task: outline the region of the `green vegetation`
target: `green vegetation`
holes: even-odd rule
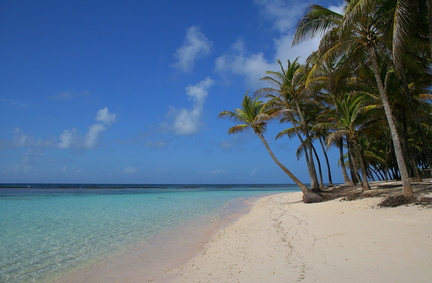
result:
[[[304,64],[288,61],[286,67],[279,61],[280,71],[268,71],[262,79],[272,86],[256,91],[254,98],[244,95],[242,108],[234,111],[222,111],[220,117],[229,117],[240,124],[229,129],[229,133],[237,133],[251,127],[260,138],[273,159],[303,191],[305,203],[323,200],[318,192],[324,188],[321,165],[315,146],[318,142],[325,154],[326,147],[337,146],[340,153],[340,166],[346,185],[355,185],[360,182],[364,191],[370,190],[369,180],[402,179],[402,196],[409,197],[413,195],[411,180],[421,181],[421,170],[430,169],[432,162],[432,98],[431,91],[432,9],[425,0],[347,0],[344,14],[337,13],[318,5],[310,5],[298,25],[293,44],[320,35],[321,39],[318,50],[309,56]],[[264,138],[263,134],[270,119],[276,119],[290,126],[275,138],[286,136],[299,138],[301,144],[297,155],[304,155],[310,177],[311,189],[307,188],[285,167],[275,157]],[[329,174],[327,183],[332,184],[330,165],[324,153]]]

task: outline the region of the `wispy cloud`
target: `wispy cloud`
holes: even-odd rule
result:
[[[124,168],[123,173],[126,174],[133,174],[137,172],[138,170],[137,168],[128,166]]]
[[[0,103],[4,105],[7,105],[16,109],[23,109],[27,108],[28,105],[25,103],[19,100],[13,99],[4,98],[0,98]]]
[[[86,97],[90,95],[90,92],[86,90],[82,91],[71,91],[67,90],[69,91],[64,91],[57,94],[51,97],[51,99],[56,100],[70,100],[75,98]]]
[[[221,175],[227,173],[227,170],[223,169],[217,169],[213,170],[209,172],[208,173],[208,174],[213,175]]]
[[[66,149],[70,148],[77,149],[90,149],[94,148],[98,145],[101,134],[106,130],[108,126],[109,126],[116,121],[116,113],[110,113],[108,108],[105,107],[97,111],[96,118],[97,123],[90,126],[85,136],[80,136],[75,128],[69,130],[65,130],[60,136],[60,141],[58,144],[58,148]]]
[[[167,146],[167,142],[162,140],[158,140],[154,141],[147,141],[143,143],[144,147],[151,148],[155,149],[164,148]]]
[[[302,0],[292,0],[288,1],[280,0],[255,0],[254,3],[262,8],[260,10],[262,16],[266,19],[270,21],[273,27],[281,33],[293,32],[292,29],[296,26],[298,19],[302,16],[307,5],[307,2]]]
[[[206,78],[200,82],[195,85],[189,85],[186,89],[186,93],[189,99],[194,103],[190,109],[182,108],[180,109],[172,108],[167,115],[167,128],[175,134],[178,135],[190,135],[194,134],[198,132],[202,123],[201,120],[205,102],[208,95],[208,89],[214,84],[214,80],[210,78]]]
[[[217,144],[218,148],[224,151],[242,151],[246,150],[246,144],[252,140],[254,138],[252,133],[244,133],[246,134],[232,136],[227,140],[223,140]]]
[[[13,148],[32,147],[30,148],[45,147],[50,147],[55,145],[55,144],[52,139],[42,140],[44,139],[38,139],[22,131],[20,128],[16,127],[13,132],[12,140],[0,139],[0,149]]]
[[[207,55],[211,52],[212,42],[201,32],[199,27],[195,26],[192,26],[187,29],[186,34],[183,45],[176,51],[175,56],[176,61],[173,65],[173,67],[181,71],[186,72],[191,72],[194,67],[196,59],[201,58]]]
[[[298,57],[300,62],[304,62],[309,55],[318,48],[319,42],[319,38],[315,39],[309,40],[295,46],[292,46],[295,30],[298,20],[303,14],[307,5],[304,1],[296,0],[292,1],[272,0],[255,0],[254,3],[261,7],[261,16],[268,21],[275,32],[275,37],[273,40],[273,53],[266,56],[260,52],[256,53],[250,52],[242,40],[237,40],[229,51],[215,60],[215,70],[225,78],[227,79],[234,75],[244,77],[247,88],[259,88],[264,86],[263,82],[259,79],[265,76],[265,72],[271,70],[280,70],[276,60],[280,60],[284,63],[288,59],[292,61]],[[343,5],[339,7],[331,7],[335,10],[341,10]]]

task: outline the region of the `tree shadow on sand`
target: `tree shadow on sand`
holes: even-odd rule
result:
[[[403,205],[421,205],[427,207],[432,208],[432,179],[426,179],[422,182],[413,182],[412,185],[414,193],[414,196],[408,197],[401,194],[402,189],[402,185],[400,181],[386,181],[370,182],[371,189],[363,192],[361,186],[351,186],[341,185],[333,187],[321,192],[320,193],[326,201],[337,199],[341,199],[343,201],[351,201],[365,198],[380,197],[384,199],[377,205],[380,207],[395,207]]]

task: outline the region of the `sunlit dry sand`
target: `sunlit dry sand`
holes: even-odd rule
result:
[[[249,213],[216,234],[201,253],[186,263],[166,274],[165,281],[180,282],[432,282],[432,209],[423,208],[418,206],[405,206],[394,208],[375,208],[382,198],[370,198],[349,202],[337,200],[315,204],[305,204],[301,202],[301,193],[286,193],[263,198],[258,200]]]

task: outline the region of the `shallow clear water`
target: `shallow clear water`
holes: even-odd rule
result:
[[[92,188],[58,188],[45,186],[38,189],[8,188],[0,188],[0,252],[0,282],[41,282],[48,281],[76,267],[90,263],[132,243],[145,239],[163,230],[203,215],[221,213],[223,207],[227,207],[229,202],[237,199],[296,189],[295,187],[279,186],[264,187],[248,186],[195,186],[191,187],[179,186],[165,186],[158,188],[143,187],[139,188],[108,188],[104,187]]]

